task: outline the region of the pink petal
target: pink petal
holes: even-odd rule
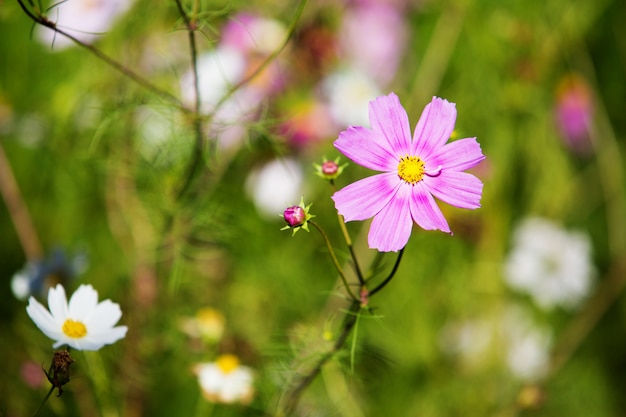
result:
[[[451,205],[462,208],[471,209],[475,209],[480,207],[480,201],[482,193],[483,184],[479,179],[472,175],[464,172],[446,171],[444,170],[438,177],[428,177],[424,179],[424,182],[432,194],[439,199]]]
[[[341,215],[343,215],[346,221],[363,220],[373,217],[394,197],[397,189],[400,185],[401,181],[395,173],[384,173],[365,178],[349,185],[338,191],[332,197],[336,208]]]
[[[396,94],[391,93],[387,96],[382,96],[377,98],[369,103],[369,117],[372,130],[383,135],[387,142],[386,148],[394,154],[396,160],[410,152],[411,144],[410,126],[407,114],[405,110],[402,106]]]
[[[414,133],[412,147],[412,155],[420,156],[426,159],[428,155],[432,154],[438,148],[444,145],[449,139],[454,129],[456,118],[456,108],[455,104],[441,98],[433,97],[432,101],[425,108],[416,126]]]
[[[440,230],[447,233],[451,233],[446,220],[436,203],[433,197],[428,190],[423,181],[413,186],[411,204],[411,215],[414,221],[422,228],[426,230]]]
[[[463,171],[473,167],[486,158],[482,153],[480,146],[475,138],[467,138],[451,142],[442,147],[438,148],[433,155],[428,156],[428,168],[433,169],[440,165],[444,171],[452,170],[453,171]]]
[[[380,171],[388,171],[395,170],[397,166],[398,160],[386,147],[388,147],[386,140],[381,134],[362,127],[354,127],[350,126],[346,131],[341,132],[338,139],[334,142],[334,146],[351,160],[358,164],[370,169]]]
[[[397,251],[403,248],[408,242],[411,232],[413,223],[410,210],[411,191],[412,187],[406,184],[402,184],[398,189],[397,193],[389,202],[373,219],[368,236],[369,247],[378,250],[382,252]]]

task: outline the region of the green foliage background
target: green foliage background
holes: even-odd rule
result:
[[[474,0],[452,0],[412,3],[406,16],[411,28],[409,46],[392,89],[401,97],[413,126],[432,94],[457,103],[459,137],[476,136],[488,160],[475,172],[485,183],[481,209],[471,212],[442,206],[455,236],[414,229],[397,276],[372,302],[374,314],[360,318],[352,361],[351,344],[326,367],[302,399],[302,415],[313,416],[616,416],[625,414],[626,306],[621,292],[626,276],[626,188],[624,180],[624,140],[626,133],[626,3],[618,0],[551,0],[546,2]],[[193,192],[180,200],[176,196],[193,150],[193,132],[187,122],[177,118],[171,134],[177,138],[164,163],[150,163],[139,153],[140,132],[132,116],[138,106],[149,106],[169,116],[171,107],[78,47],[54,53],[31,38],[32,24],[13,0],[0,0],[0,138],[45,251],[58,247],[88,252],[89,268],[74,284],[92,283],[102,297],[121,303],[128,337],[97,352],[76,352],[73,378],[62,398],[51,397],[41,415],[70,416],[270,415],[302,351],[319,356],[326,345],[324,330],[337,328],[343,303],[334,293],[339,281],[317,232],[296,234],[279,231],[283,221],[261,218],[244,190],[251,167],[277,153],[271,118],[251,125],[249,143],[230,159],[206,154],[204,169],[213,173],[194,183]],[[502,270],[516,222],[532,214],[547,217],[591,235],[598,278],[589,302],[577,311],[540,312],[529,299],[505,287]],[[530,409],[518,406],[518,395],[525,385],[507,372],[500,349],[478,364],[467,364],[441,352],[439,337],[446,323],[475,317],[498,318],[512,301],[525,306],[553,329],[557,347],[575,349],[559,371],[540,385],[544,399]],[[25,312],[26,303],[13,298],[9,279],[27,261],[4,203],[0,205],[0,353],[0,416],[30,416],[48,388],[30,388],[19,375],[23,362],[49,363],[51,342],[36,329]],[[137,0],[132,9],[97,46],[176,96],[181,68],[149,69],[141,61],[148,45],[174,45],[187,52],[187,37],[174,3]],[[595,153],[579,158],[562,145],[554,120],[555,87],[562,77],[573,72],[584,75],[595,93]],[[213,358],[219,350],[232,351],[256,371],[257,396],[250,406],[212,405],[204,401],[190,366]],[[309,169],[303,194],[344,259],[348,259],[326,182],[313,175],[312,163],[337,156],[331,139],[300,159]],[[290,24],[296,3],[260,0],[248,2],[204,2],[203,7],[212,12],[199,48],[210,49],[229,14],[249,9]],[[219,347],[195,350],[177,323],[206,305],[219,309],[226,317],[226,335]],[[303,26],[321,14],[336,20],[342,9],[329,2],[308,2],[299,24]],[[367,223],[347,225],[362,259],[373,259],[374,253],[366,248]],[[337,182],[339,188],[369,173],[351,164]],[[558,338],[579,323],[580,344]],[[396,258],[387,254],[382,261],[387,270]],[[308,86],[295,86],[292,94],[305,94]]]

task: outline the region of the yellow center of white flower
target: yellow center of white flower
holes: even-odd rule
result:
[[[216,361],[217,365],[224,374],[227,374],[233,371],[239,367],[239,362],[238,358],[234,355],[230,354],[224,354],[219,357]]]
[[[419,157],[406,155],[406,156],[401,158],[398,165],[398,175],[401,179],[410,184],[415,184],[420,181],[423,177],[425,173],[425,164]]]
[[[81,338],[87,335],[87,331],[86,327],[83,323],[69,319],[67,319],[62,327],[63,332],[68,336],[72,338]]]

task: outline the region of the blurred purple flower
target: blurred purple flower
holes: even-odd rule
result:
[[[483,184],[477,177],[463,171],[475,166],[485,158],[475,138],[462,139],[446,144],[454,128],[456,117],[455,104],[436,97],[426,106],[411,138],[408,117],[397,96],[393,93],[370,102],[369,113],[371,128],[352,127],[341,133],[335,143],[335,147],[356,163],[367,168],[384,172],[355,182],[332,195],[336,208],[346,221],[363,220],[374,217],[368,237],[369,246],[380,251],[398,251],[407,244],[414,222],[427,231],[437,229],[450,233],[449,227],[433,196],[449,204],[463,208],[474,209],[479,207]]]
[[[395,76],[407,42],[407,26],[403,15],[400,9],[390,4],[381,2],[360,2],[345,11],[339,35],[340,44],[344,57],[353,66],[364,72],[374,79],[381,86],[387,86]]]
[[[591,89],[583,78],[575,75],[571,75],[564,78],[559,84],[557,88],[556,99],[556,107],[555,111],[556,121],[565,145],[576,154],[583,155],[587,154],[591,151],[590,130],[594,112]]]
[[[43,296],[48,293],[48,290],[60,283],[66,285],[77,276],[81,274],[86,270],[88,263],[87,257],[83,252],[69,258],[63,249],[57,248],[44,259],[33,261],[28,261],[22,270],[15,273],[12,278],[11,285],[12,291],[15,297],[23,301],[31,295],[39,296]]]

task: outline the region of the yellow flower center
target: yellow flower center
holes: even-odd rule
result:
[[[81,338],[87,335],[87,331],[86,327],[83,323],[69,319],[67,319],[62,327],[63,332],[68,336],[74,338]]]
[[[423,177],[425,173],[425,164],[419,157],[406,155],[406,156],[401,158],[398,165],[398,175],[401,179],[410,184],[415,184],[420,181]]]
[[[224,374],[227,374],[233,371],[239,367],[239,362],[238,358],[234,355],[230,354],[224,354],[219,357],[216,361],[217,365]]]

